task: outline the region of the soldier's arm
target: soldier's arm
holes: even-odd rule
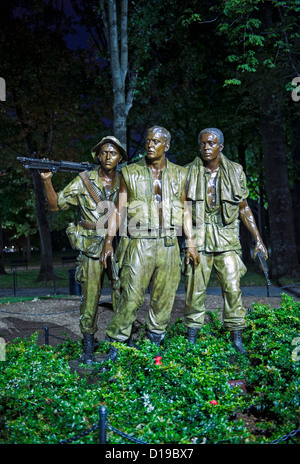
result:
[[[244,225],[248,229],[255,241],[254,255],[254,259],[258,251],[260,251],[264,254],[266,259],[268,258],[267,250],[265,246],[259,233],[253,213],[246,200],[243,200],[239,205],[239,212],[240,218]]]
[[[190,209],[187,202],[186,193],[186,189],[184,189],[181,199],[184,205],[184,217],[183,230],[186,237],[187,248],[186,253],[186,264],[189,264],[190,259],[192,259],[194,264],[194,269],[199,265],[200,259],[194,242],[193,231],[192,217]]]
[[[53,174],[51,173],[53,172],[41,172],[40,174],[42,179],[44,180],[44,183],[47,200],[50,207],[51,211],[57,211],[59,210],[58,201],[58,196],[53,187],[51,179]]]
[[[103,248],[100,259],[106,269],[107,267],[107,261],[109,257],[113,260],[114,258],[114,252],[112,244],[113,240],[119,229],[124,218],[128,196],[127,191],[126,185],[124,181],[123,177],[121,177],[120,182],[120,186],[117,203],[109,219],[107,231]]]

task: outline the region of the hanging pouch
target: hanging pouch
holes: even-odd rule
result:
[[[77,250],[78,250],[79,233],[78,229],[78,225],[73,224],[75,223],[70,223],[66,230],[66,233],[69,239],[72,249]]]

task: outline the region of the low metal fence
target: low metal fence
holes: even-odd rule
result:
[[[53,277],[51,281],[41,283],[39,287],[34,287],[35,283],[32,277],[32,289],[27,275],[24,279],[24,274],[15,269],[11,271],[12,282],[11,286],[5,290],[6,296],[12,295],[13,297],[20,296],[29,290],[37,296],[45,292],[55,295],[60,294],[63,289],[63,294],[67,294],[81,296],[81,287],[75,279],[75,268],[65,270],[59,269],[53,270]],[[58,288],[59,284],[62,288]]]
[[[119,435],[123,438],[134,443],[139,444],[149,444],[142,440],[136,438],[121,431],[116,428],[112,427],[108,422],[107,418],[108,418],[107,408],[105,406],[101,406],[99,410],[99,418],[98,422],[91,427],[85,430],[78,433],[72,437],[68,439],[59,441],[59,444],[65,444],[70,443],[76,441],[84,436],[85,436],[98,430],[98,444],[107,444],[107,429]]]
[[[81,295],[81,287],[75,279],[75,268],[71,268],[66,270],[57,268],[53,270],[53,279],[49,282],[45,282],[46,285],[35,288],[35,297],[42,293],[46,290],[49,294],[50,292],[54,295],[60,294],[62,290],[64,294],[77,295],[77,296]],[[9,296],[12,292],[13,297],[19,296],[24,293],[29,286],[28,281],[22,281],[23,274],[14,269],[11,273],[12,277],[12,288],[6,289],[5,294]],[[266,287],[266,296],[270,298],[270,289],[272,288],[281,291],[287,291],[292,294],[298,296],[300,292],[295,292],[296,287],[300,287],[300,282],[292,284],[279,287],[272,284],[268,283]],[[58,288],[58,283],[62,284],[63,283],[62,288]]]
[[[98,444],[107,444],[107,430],[117,434],[126,440],[138,444],[150,444],[146,442],[131,435],[129,435],[116,428],[112,426],[108,423],[108,414],[107,410],[105,406],[101,406],[99,410],[99,421],[89,428],[84,431],[79,432],[71,438],[59,442],[60,444],[64,444],[73,442],[85,436],[98,430]],[[300,425],[297,429],[293,430],[277,439],[271,441],[265,444],[277,444],[282,442],[289,441],[300,432]],[[59,339],[60,337],[50,334],[49,328],[45,326],[44,330],[45,344],[49,346],[49,337],[51,336]]]
[[[98,430],[98,444],[107,444],[107,430],[111,431],[119,435],[125,440],[129,441],[136,444],[148,444],[150,443],[136,438],[123,432],[116,428],[111,426],[108,422],[108,414],[106,406],[101,406],[99,410],[99,418],[98,422],[91,427],[83,431],[78,432],[77,434],[72,437],[65,440],[61,440],[58,444],[66,444],[71,443],[85,436]],[[290,440],[300,432],[300,427],[297,429],[293,430],[289,432],[289,433],[269,442],[264,443],[266,444],[276,444]]]

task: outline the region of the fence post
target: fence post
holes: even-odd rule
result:
[[[54,295],[56,295],[56,280],[55,269],[53,269],[53,285]]]
[[[16,296],[17,281],[17,277],[16,272],[17,271],[13,270],[13,282],[14,296]]]
[[[49,328],[47,327],[45,327],[45,345],[49,345]]]
[[[101,406],[99,412],[99,444],[106,444],[106,433],[107,415],[107,410],[105,406]]]

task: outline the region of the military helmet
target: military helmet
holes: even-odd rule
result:
[[[91,149],[91,153],[94,160],[95,162],[99,151],[102,145],[108,143],[112,143],[117,148],[120,153],[122,157],[122,161],[124,162],[128,160],[127,153],[125,149],[119,140],[113,136],[106,136],[102,138],[100,142],[99,142]]]

